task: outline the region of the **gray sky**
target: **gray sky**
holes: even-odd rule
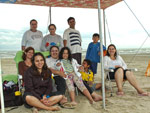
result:
[[[0,7],[0,46],[1,44],[0,49],[5,46],[12,46],[15,48],[20,49],[22,36],[25,31],[29,29],[29,21],[34,18],[38,20],[38,29],[42,31],[44,35],[47,33],[48,19],[49,8],[48,7],[36,6],[25,5],[3,4],[1,2]],[[106,10],[106,17],[108,22],[109,28],[111,34],[112,42],[113,43],[118,46],[116,47],[118,48],[139,48],[144,41],[147,37],[147,35],[135,18],[124,3],[125,2],[121,2],[107,9]],[[96,9],[89,9],[69,8],[52,8],[52,23],[56,24],[57,28],[57,33],[61,35],[62,37],[63,32],[67,27],[68,29],[67,18],[71,16],[72,16],[76,18],[76,29],[78,29],[83,37],[83,48],[86,49],[88,44],[91,40],[92,34],[98,32],[98,17],[97,15],[98,13]],[[143,25],[144,25],[148,32],[150,32],[150,21],[149,23],[150,18],[149,13],[150,9],[149,4],[150,4],[150,0],[125,0],[137,16]],[[150,47],[150,40],[149,37],[143,47]],[[107,38],[107,44],[111,43],[110,42],[108,36]]]

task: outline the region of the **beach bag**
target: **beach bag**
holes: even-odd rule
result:
[[[16,84],[12,81],[4,81],[3,83],[3,87],[4,101],[5,107],[10,107],[23,105],[23,101],[22,96],[20,91],[18,91],[19,89],[18,85]]]

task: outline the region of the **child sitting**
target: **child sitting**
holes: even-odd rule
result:
[[[83,68],[84,66],[84,71],[82,71],[80,72],[83,80],[85,82],[94,90],[100,89],[102,85],[100,84],[102,83],[94,83],[93,76],[93,72],[89,69],[91,64],[90,60],[86,59],[85,58],[82,64]]]
[[[67,76],[65,79],[66,79],[67,88],[68,88],[71,100],[71,104],[73,105],[77,105],[77,102],[75,100],[75,91],[74,84],[78,87],[83,94],[87,97],[91,104],[93,104],[94,101],[91,96],[89,92],[83,83],[82,78],[80,72],[78,72],[79,68],[83,66],[81,66],[79,65],[76,60],[71,57],[71,52],[69,48],[67,47],[63,47],[60,52],[59,55],[59,59],[56,63],[56,68],[59,70],[64,72]]]

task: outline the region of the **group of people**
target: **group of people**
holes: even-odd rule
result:
[[[76,107],[77,103],[75,99],[75,87],[77,87],[87,98],[91,104],[98,101],[102,100],[102,97],[94,91],[101,88],[101,83],[94,83],[94,76],[97,72],[97,65],[100,61],[100,56],[101,52],[100,49],[99,34],[95,33],[92,37],[93,41],[89,44],[85,58],[82,63],[81,56],[82,58],[81,41],[81,36],[79,32],[75,28],[75,20],[72,16],[68,18],[68,23],[70,27],[64,32],[63,38],[55,33],[56,27],[53,23],[48,26],[50,33],[43,38],[42,32],[37,30],[37,20],[30,20],[30,29],[24,35],[22,41],[22,49],[24,52],[22,58],[24,59],[19,64],[19,74],[23,76],[23,82],[25,90],[23,97],[25,103],[25,107],[29,108],[33,107],[37,108],[35,110],[37,113],[39,109],[51,110],[53,111],[61,109],[54,105],[58,103],[61,107],[72,108]],[[124,95],[122,84],[123,80],[128,80],[131,85],[136,89],[139,95],[144,96],[150,96],[150,93],[144,92],[139,86],[133,73],[128,70],[126,65],[122,58],[117,53],[115,45],[111,44],[107,47],[107,52],[105,46],[103,46],[103,50],[106,51],[106,56],[104,56],[104,69],[114,68],[114,72],[110,72],[110,78],[115,80],[118,88],[117,95],[122,96]],[[50,56],[46,58],[39,52],[35,52],[35,50],[40,51],[50,51]],[[68,101],[65,95],[66,89],[68,89],[69,94],[71,102]]]
[[[73,106],[71,108],[76,106],[78,104],[75,100],[75,88],[74,84],[78,87],[81,92],[87,97],[92,105],[94,101],[96,102],[102,100],[102,97],[95,92],[94,91],[87,83],[82,80],[82,77],[80,72],[83,72],[85,66],[86,69],[85,62],[87,61],[84,61],[83,66],[78,64],[76,60],[72,58],[71,52],[69,48],[68,47],[64,47],[59,51],[59,47],[57,46],[52,46],[50,49],[51,56],[45,59],[43,55],[40,52],[34,53],[34,49],[31,47],[26,48],[22,57],[23,61],[19,62],[19,74],[22,74],[23,78],[23,82],[25,89],[25,91],[23,96],[25,103],[25,107],[29,108],[33,106],[39,109],[54,110],[59,110],[59,107],[55,107],[51,105],[58,103],[62,106],[65,107]],[[67,102],[67,98],[65,96],[66,88],[68,89],[71,101],[70,103]],[[52,73],[54,74],[52,78]],[[56,91],[55,88],[55,84],[56,86]],[[54,85],[53,81],[55,81]]]
[[[60,35],[56,34],[56,28],[55,24],[50,24],[48,27],[49,32],[51,33],[43,37],[43,35],[41,31],[37,30],[37,26],[38,24],[37,20],[33,19],[30,22],[30,29],[24,33],[22,40],[22,50],[26,50],[24,49],[28,47],[32,47],[37,51],[49,51],[50,47],[55,45],[59,47],[60,50],[63,47],[69,47],[71,51],[72,55],[73,58],[77,59],[78,63],[81,64],[81,55],[82,51],[81,46],[81,42],[82,42],[80,33],[79,31],[75,29],[75,18],[73,17],[69,17],[67,21],[69,26],[69,28],[64,31],[63,38]]]

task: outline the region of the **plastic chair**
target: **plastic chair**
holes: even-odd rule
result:
[[[22,82],[23,84],[22,79],[22,75],[19,74],[19,72],[18,68],[19,70],[18,66],[19,62],[24,60],[22,59],[23,51],[18,51],[16,54],[15,58],[14,59],[15,63],[16,61],[16,66],[18,75],[18,79],[19,91],[21,91],[23,87],[22,86]],[[44,56],[45,57],[49,56],[50,55],[49,51],[44,51],[46,52],[41,52]],[[40,51],[36,51],[34,52],[38,52]]]
[[[110,96],[114,95],[113,94],[113,89],[112,82],[116,82],[115,79],[110,79],[109,71],[110,72],[114,72],[114,69],[107,69],[103,70],[105,71],[106,78],[105,79],[106,84],[108,80],[108,87],[109,87],[111,91],[111,95]],[[135,68],[129,68],[126,70],[134,72],[139,71]],[[123,82],[122,86],[124,86],[126,80],[123,80]],[[115,86],[116,86],[116,85],[115,84]]]

